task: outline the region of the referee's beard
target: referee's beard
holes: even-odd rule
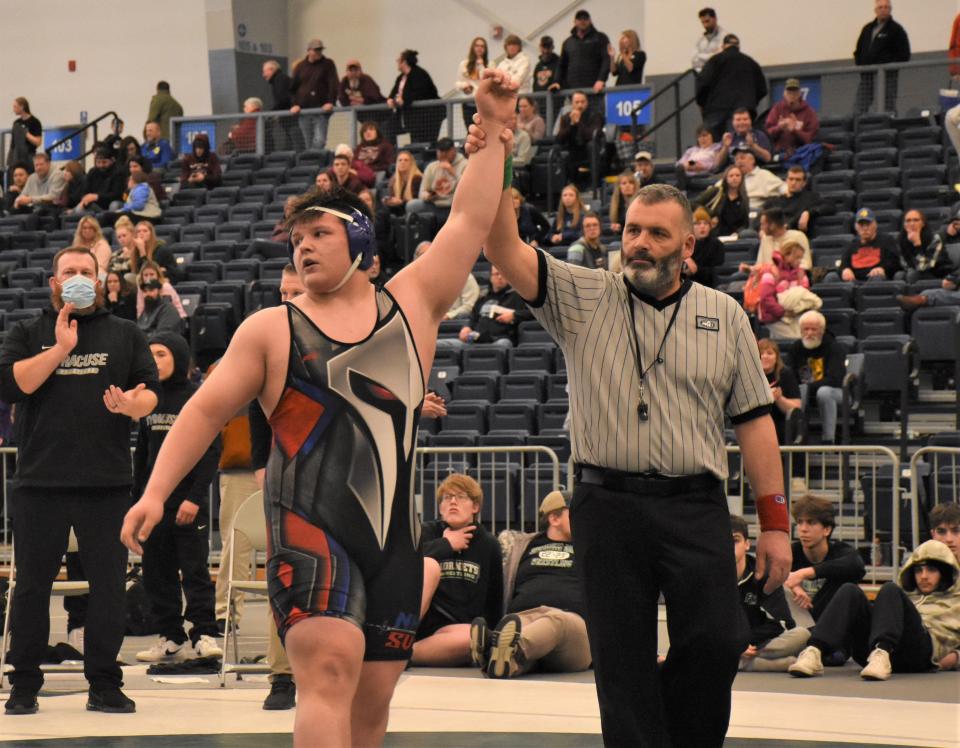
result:
[[[656,298],[661,298],[674,291],[680,280],[680,272],[683,260],[682,255],[684,247],[680,246],[676,251],[659,259],[654,258],[650,253],[643,249],[639,249],[630,255],[625,264],[623,272],[629,283],[638,293]],[[647,261],[650,265],[644,265],[639,261]]]

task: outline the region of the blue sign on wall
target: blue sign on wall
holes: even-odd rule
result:
[[[623,91],[612,89],[605,92],[605,111],[606,123],[621,126],[631,126],[631,120],[630,114],[634,110],[651,96],[652,89],[646,88]],[[637,117],[637,124],[642,125],[649,125],[652,121],[652,105],[639,111]]]
[[[78,134],[58,146],[51,152],[48,146],[76,131],[80,127],[78,125],[43,130],[43,150],[50,154],[51,161],[66,161],[79,159],[83,151],[83,134]]]
[[[216,150],[216,129],[215,122],[211,121],[191,121],[179,123],[179,151],[182,155],[191,153],[193,139],[200,133],[206,134],[209,139],[211,152]]]
[[[799,79],[802,98],[818,113],[821,109],[821,77],[814,77],[812,78],[803,78]],[[784,79],[773,82],[770,101],[771,105],[782,100],[786,81]]]

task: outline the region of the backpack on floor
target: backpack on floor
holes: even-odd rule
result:
[[[126,587],[126,635],[143,636],[157,634],[159,629],[153,616],[151,606],[145,590],[141,572],[139,567],[135,567],[127,574]]]

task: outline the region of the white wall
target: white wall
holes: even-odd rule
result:
[[[126,124],[125,133],[140,137],[157,80],[167,80],[186,113],[209,113],[211,104],[204,3],[199,0],[164,0],[160,3],[143,0],[83,0],[77,3],[60,0],[0,0],[0,48],[3,58],[0,86],[0,127],[8,128],[13,118],[10,108],[15,97],[26,96],[34,113],[47,126],[78,123],[80,111],[87,111],[91,119],[109,110],[117,111]],[[67,72],[69,59],[77,60],[77,72]]]

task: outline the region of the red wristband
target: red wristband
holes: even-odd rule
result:
[[[757,509],[761,532],[775,530],[789,533],[790,528],[789,515],[786,498],[782,493],[764,495],[757,500]]]

